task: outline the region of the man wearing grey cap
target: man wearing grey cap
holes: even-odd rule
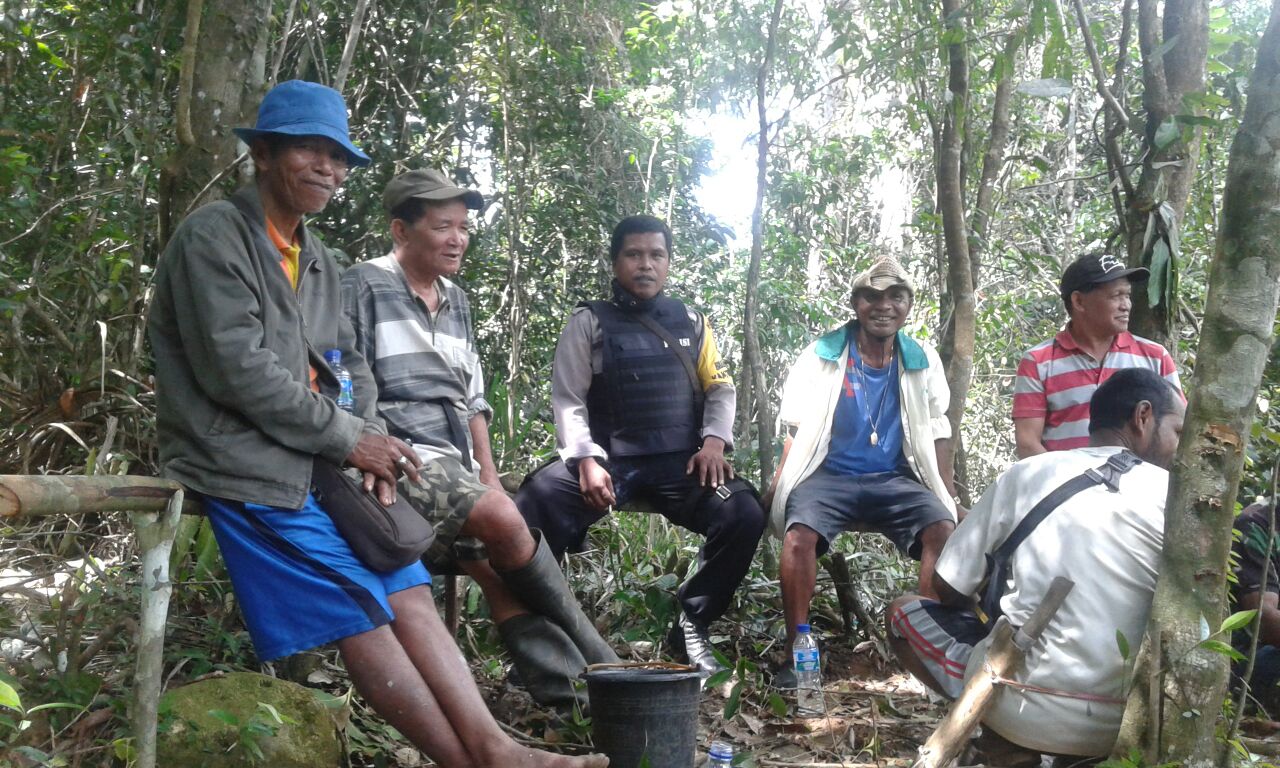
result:
[[[1122,260],[1108,253],[1083,255],[1066,267],[1060,282],[1060,294],[1068,314],[1068,323],[1058,334],[1030,349],[1018,364],[1012,414],[1015,427],[1016,451],[1019,459],[1049,451],[1073,449],[1089,445],[1089,405],[1092,394],[1118,370],[1135,367],[1149,369],[1182,391],[1173,358],[1159,343],[1128,333],[1133,285],[1144,285],[1150,272],[1144,267],[1128,268]]]
[[[781,462],[765,502],[770,511],[770,531],[784,540],[779,570],[789,651],[799,625],[806,624],[816,580],[816,561],[841,531],[876,531],[890,538],[901,552],[921,562],[921,590],[931,590],[933,569],[941,548],[955,526],[956,515],[950,451],[949,392],[941,362],[933,347],[901,331],[915,298],[909,277],[897,261],[885,256],[855,277],[851,295],[856,318],[819,338],[802,352],[789,373],[778,418],[787,430]],[[780,669],[774,683],[783,688],[796,686],[794,673],[788,665]]]
[[[424,559],[433,572],[450,571],[456,563],[478,583],[488,599],[494,621],[526,688],[539,704],[568,707],[587,703],[571,682],[588,663],[617,662],[617,656],[580,609],[544,541],[529,528],[501,486],[490,450],[488,419],[493,411],[485,396],[467,296],[451,278],[458,272],[470,239],[469,211],[484,206],[480,193],[457,186],[442,171],[416,169],[393,178],[383,195],[394,245],[391,254],[352,266],[343,277],[343,303],[356,335],[356,347],[368,361],[379,390],[377,409],[392,435],[410,443],[421,462],[421,484],[402,480],[398,490],[433,524],[437,537]]]

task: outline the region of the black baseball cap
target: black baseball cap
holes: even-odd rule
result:
[[[1064,301],[1069,307],[1071,294],[1076,291],[1086,291],[1096,286],[1127,277],[1132,282],[1144,282],[1149,278],[1150,272],[1146,267],[1127,267],[1119,257],[1108,253],[1083,255],[1074,261],[1063,271],[1060,283],[1060,291]]]

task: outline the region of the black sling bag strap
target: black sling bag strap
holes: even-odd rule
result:
[[[701,416],[705,399],[705,394],[697,374],[695,365],[690,355],[676,340],[669,331],[646,314],[637,313],[630,315],[660,338],[675,355],[683,365],[689,378],[693,389],[696,412]]]
[[[442,407],[448,427],[449,435],[449,442],[457,448],[461,455],[460,461],[464,468],[472,470],[471,451],[466,430],[463,426],[452,401],[447,398],[440,398],[434,401]]]
[[[1002,613],[1000,603],[1009,574],[1010,562],[1014,552],[1044,519],[1065,501],[1085,489],[1104,484],[1113,492],[1119,492],[1119,477],[1143,461],[1125,448],[1109,458],[1103,466],[1091,469],[1065,482],[1037,503],[1019,523],[1010,535],[994,552],[986,555],[986,581],[982,589],[980,605],[988,627],[992,627]]]

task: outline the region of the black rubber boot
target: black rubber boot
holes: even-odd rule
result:
[[[550,619],[570,638],[588,664],[615,663],[620,660],[608,642],[604,640],[581,608],[565,580],[564,575],[538,529],[529,529],[537,544],[535,553],[528,563],[517,569],[500,574],[506,586],[529,610]]]
[[[572,682],[585,670],[586,663],[578,649],[560,627],[544,617],[536,614],[520,614],[498,625],[499,634],[511,657],[522,686],[539,705],[557,708],[561,712],[571,711],[576,705],[585,715],[588,705],[585,690],[578,692]]]

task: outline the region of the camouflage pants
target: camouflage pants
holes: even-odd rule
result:
[[[434,542],[422,559],[431,571],[450,571],[458,561],[486,560],[487,554],[482,543],[477,538],[461,535],[461,530],[478,500],[492,489],[483,483],[457,460],[450,457],[438,457],[426,462],[418,471],[423,484],[415,486],[406,476],[400,479],[397,490],[410,504],[432,524],[435,532]]]

